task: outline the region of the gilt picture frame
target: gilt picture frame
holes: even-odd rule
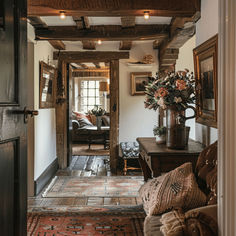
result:
[[[214,36],[193,50],[194,64],[195,75],[196,83],[196,122],[204,125],[212,127],[217,128],[217,106],[218,92],[217,94],[218,87],[217,72],[217,68],[218,60],[217,62],[218,54],[218,35]]]
[[[152,72],[132,72],[130,73],[131,85],[131,94],[132,96],[141,95],[145,95],[145,87],[148,83],[150,79],[148,78],[152,76]]]
[[[39,88],[39,108],[41,109],[54,108],[55,106],[55,86],[57,71],[54,67],[49,65],[42,61],[39,62],[40,69]]]

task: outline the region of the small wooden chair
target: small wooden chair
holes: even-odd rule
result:
[[[126,175],[128,170],[139,170],[142,168],[132,167],[128,166],[128,160],[133,159],[137,159],[138,161],[139,155],[139,144],[136,142],[121,142],[120,144],[121,158],[123,159],[124,163],[123,174]]]

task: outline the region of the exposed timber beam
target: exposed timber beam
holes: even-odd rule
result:
[[[162,42],[159,48],[159,57],[160,61],[159,66],[159,70],[162,71],[168,70],[173,70],[175,66],[176,61],[178,57],[179,49],[180,48],[195,34],[196,28],[196,24],[195,26],[196,21],[200,18],[200,14],[198,11],[193,17],[189,18],[183,18],[177,17],[172,19],[170,30],[170,37],[166,40]]]
[[[73,41],[92,40],[92,41],[100,39],[104,41],[112,41],[135,40],[142,40],[157,39],[161,39],[169,34],[169,25],[137,25],[132,28],[123,28],[119,25],[102,25],[98,26],[91,26],[90,29],[79,30],[74,26],[60,26],[48,27],[48,29],[35,29],[36,40],[54,40]]]
[[[42,18],[35,16],[31,16],[33,17],[28,17],[28,21],[29,20],[31,25],[36,28],[46,28],[48,27],[46,23],[42,20],[40,19]]]
[[[136,26],[135,25],[135,16],[125,16],[121,17],[121,24],[123,28],[132,27]]]
[[[75,21],[77,28],[78,29],[89,29],[90,27],[90,25],[88,17],[84,16],[86,17],[82,16],[73,16],[73,20]]]
[[[61,0],[28,0],[28,16],[49,16],[58,15],[61,10],[65,11],[67,15],[88,16],[143,16],[144,11],[149,10],[151,16],[166,16],[175,17],[179,16],[184,17],[190,17],[194,15],[197,11],[200,11],[200,0],[177,0],[173,1],[161,0],[150,0],[146,1],[140,0],[122,0],[110,1],[98,0],[94,1],[88,0],[76,0],[78,1],[70,0],[63,1]]]
[[[132,41],[121,41],[120,43],[119,50],[130,50],[132,46]]]
[[[95,41],[89,41],[83,40],[82,39],[83,49],[88,50],[95,50],[96,48],[96,46]]]
[[[66,49],[65,45],[62,41],[56,40],[49,40],[49,42],[55,49],[60,50],[65,50]]]
[[[62,52],[54,52],[53,55],[53,59],[56,60],[60,60],[70,62],[79,62],[83,61],[90,62],[110,62],[111,60],[124,59],[129,59],[129,52],[103,51],[92,52],[90,51],[76,52],[78,51],[66,51]]]
[[[31,25],[36,29],[40,29],[44,28],[44,29],[48,27],[48,25],[39,17],[28,17],[29,20]],[[49,42],[55,49],[60,50],[65,50],[66,48],[65,49],[65,45],[62,41],[56,40],[49,40]]]

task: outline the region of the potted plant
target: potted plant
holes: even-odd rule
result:
[[[156,143],[158,144],[162,144],[166,142],[166,127],[162,126],[158,127],[156,125],[153,129],[153,133],[156,138]]]
[[[164,74],[157,73],[156,78],[150,78],[150,83],[146,87],[145,91],[146,95],[144,103],[145,103],[145,108],[156,110],[160,107],[161,108],[166,111],[166,143],[168,148],[181,149],[185,148],[187,144],[189,128],[185,126],[185,121],[195,117],[195,108],[189,104],[194,104],[195,100],[195,82],[193,74],[189,72],[186,68],[185,71],[172,72],[168,72]],[[185,117],[185,109],[190,108],[194,111],[194,115],[189,117]]]
[[[102,125],[102,121],[101,117],[104,115],[105,115],[106,112],[104,108],[103,110],[101,107],[99,109],[98,105],[95,105],[93,109],[88,112],[88,113],[96,116],[96,119],[97,129],[100,130]]]

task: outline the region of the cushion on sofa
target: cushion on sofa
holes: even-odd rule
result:
[[[80,124],[79,124],[78,120],[72,120],[72,124],[73,130],[76,130],[80,128]]]
[[[80,128],[82,128],[90,126],[90,127],[95,126],[86,118],[80,118],[79,120],[78,118],[79,125],[80,123]]]
[[[198,185],[207,196],[207,204],[216,204],[217,202],[217,142],[215,142],[203,150],[199,156],[196,166],[196,170],[195,170],[197,178]]]
[[[102,116],[102,121],[105,127],[106,126],[110,126],[110,117],[106,115]]]
[[[144,209],[147,215],[155,215],[163,213],[171,209],[176,207],[180,207],[185,210],[194,208],[202,206],[206,203],[206,197],[204,193],[200,190],[195,179],[195,177],[192,171],[192,163],[185,163],[179,167],[163,175],[156,178],[151,179],[140,188],[139,193],[141,198],[142,198]]]
[[[164,236],[189,236],[187,235],[196,236],[211,236],[218,235],[217,219],[213,216],[217,214],[217,206],[215,205],[213,206],[207,206],[191,210],[185,213],[180,209],[176,209],[162,215],[160,219],[156,224],[160,225],[160,221],[163,224],[160,229]]]

